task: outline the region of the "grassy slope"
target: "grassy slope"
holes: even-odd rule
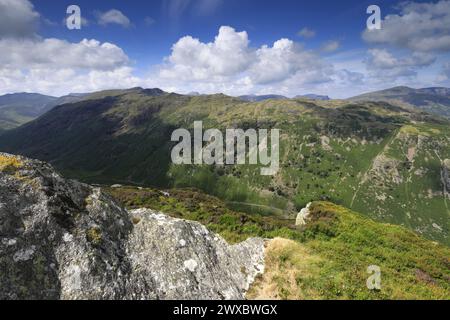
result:
[[[21,154],[51,162],[67,176],[93,183],[173,187],[195,187],[224,200],[230,208],[251,213],[291,217],[309,202],[315,200],[326,200],[352,208],[381,221],[402,224],[434,240],[449,244],[449,211],[444,200],[439,168],[441,161],[450,157],[449,124],[418,113],[412,113],[385,103],[371,103],[351,104],[345,101],[272,100],[255,103],[248,103],[222,95],[191,97],[134,90],[103,92],[91,96],[85,101],[56,108],[39,119],[0,136],[0,150]],[[172,130],[182,127],[191,129],[195,120],[204,120],[204,127],[233,128],[281,128],[281,171],[274,177],[262,177],[256,166],[220,167],[171,165],[170,150],[174,144],[169,141]],[[396,170],[387,170],[385,174],[373,165],[380,156],[394,163]],[[416,151],[412,161],[407,160],[408,150],[415,145]],[[390,181],[398,176],[402,177],[394,183]]]
[[[374,92],[351,98],[352,101],[385,101],[417,108],[430,113],[450,118],[450,89],[446,88],[437,88],[415,89],[404,87],[397,87],[390,89]]]
[[[379,223],[354,212],[328,202],[315,202],[311,208],[311,220],[306,227],[295,227],[294,220],[288,220],[273,216],[267,217],[242,213],[228,209],[225,204],[218,199],[192,190],[169,190],[169,195],[153,189],[141,189],[129,187],[108,190],[112,195],[129,208],[145,207],[162,211],[176,217],[198,221],[208,226],[211,230],[219,233],[230,242],[238,242],[254,236],[276,239],[268,243],[266,262],[266,273],[258,279],[248,294],[248,298],[285,299],[450,299],[450,249],[436,243],[426,240],[402,227]],[[382,289],[378,291],[371,291],[366,288],[367,268],[370,264],[380,266],[382,273]]]
[[[0,96],[0,130],[7,130],[15,128],[36,118],[51,108],[53,102],[55,102],[58,98],[37,94],[20,93],[16,94],[12,94]]]

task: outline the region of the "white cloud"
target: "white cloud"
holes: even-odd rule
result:
[[[55,39],[33,40],[16,40],[6,39],[0,41],[0,51],[7,53],[0,56],[0,94],[20,91],[37,92],[55,95],[62,95],[71,92],[88,92],[102,89],[134,87],[139,83],[139,79],[133,76],[133,70],[129,65],[129,59],[122,49],[111,43],[101,43],[95,40],[83,40],[78,43],[71,43],[64,40]]]
[[[109,42],[102,43],[96,40],[83,40],[78,43],[72,43],[65,40],[50,38],[45,39],[38,36],[36,30],[37,19],[40,15],[34,11],[30,2],[18,0],[0,0],[0,53],[0,94],[25,91],[45,93],[53,95],[61,95],[70,92],[83,92],[111,88],[136,86],[141,80],[133,76],[133,70],[130,66],[129,58],[121,48]],[[7,26],[3,25],[4,21],[11,23]],[[13,17],[15,21],[7,20]]]
[[[16,68],[20,69],[27,68],[46,68],[51,69],[70,68],[102,70],[111,70],[128,64],[128,58],[121,48],[111,43],[101,43],[95,40],[89,40],[85,39],[78,43],[71,43],[64,40],[50,38],[41,40],[20,40],[8,39],[0,40],[0,52],[4,52],[0,57],[0,65],[4,68]]]
[[[28,38],[36,36],[35,29],[40,15],[34,11],[33,6],[28,0],[0,0],[0,39],[5,38]]]
[[[116,24],[126,28],[130,27],[131,23],[129,18],[126,16],[120,11],[116,9],[112,9],[110,10],[102,13],[98,13],[98,23],[101,25]]]
[[[298,32],[298,36],[306,38],[311,38],[315,37],[316,33],[315,31],[306,27],[305,27]]]
[[[321,49],[323,52],[333,52],[340,48],[340,42],[335,40],[325,42],[322,46]]]
[[[97,70],[92,70],[83,72],[69,68],[59,69],[37,68],[23,70],[2,68],[0,70],[0,94],[11,92],[37,92],[52,95],[64,95],[71,92],[90,92],[100,90],[115,88],[128,88],[137,86],[141,84],[140,80],[132,75],[133,70],[129,67],[121,67],[109,71]]]
[[[285,80],[297,75],[300,82],[322,82],[330,80],[322,72],[325,66],[318,56],[311,52],[305,50],[299,45],[288,39],[282,39],[275,42],[272,47],[264,46],[256,51],[256,60],[249,70],[250,77],[255,84],[266,84]]]
[[[399,14],[388,15],[383,21],[381,30],[366,30],[363,34],[363,39],[370,43],[377,44],[386,44],[415,51],[424,52],[450,52],[450,0],[442,0],[435,3],[424,3],[406,2],[401,5],[401,10]]]
[[[436,61],[435,60],[434,56],[424,53],[414,53],[410,56],[402,58],[396,57],[387,50],[385,49],[370,49],[368,52],[369,56],[366,62],[367,68],[371,73],[371,76],[384,79],[385,78],[412,77],[416,76],[418,69],[429,66]]]
[[[450,62],[446,63],[445,62],[442,66],[442,69],[440,73],[437,77],[437,81],[441,83],[445,83],[450,80]]]
[[[213,43],[203,43],[196,39],[190,36],[183,37],[178,42],[173,45],[171,56],[166,60],[170,63],[161,70],[162,77],[191,80],[208,80],[215,77],[232,76],[246,70],[252,61],[253,54],[248,47],[249,42],[247,32],[236,32],[232,27],[221,27]]]
[[[259,48],[253,48],[249,46],[248,34],[244,31],[239,33],[230,27],[222,26],[214,42],[204,43],[189,36],[181,38],[172,48],[172,53],[166,60],[166,64],[161,67],[159,77],[163,82],[170,79],[176,82],[195,82],[199,85],[205,81],[214,92],[223,87],[232,88],[245,88],[249,89],[265,85],[285,82],[279,86],[286,86],[288,81],[293,81],[297,84],[328,82],[331,78],[326,74],[333,71],[331,66],[322,61],[320,57],[288,39],[280,39],[271,46],[265,45]],[[216,89],[211,88],[212,84]]]

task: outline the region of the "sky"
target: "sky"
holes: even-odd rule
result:
[[[402,85],[413,87],[450,86],[450,0],[423,1],[359,0],[326,1],[274,0],[88,0],[0,0],[0,94],[19,92],[35,92],[57,96],[108,89],[137,87],[158,88],[171,92],[225,93],[231,95],[258,94],[282,94],[290,97],[310,93],[327,95],[333,98],[346,98],[366,92]],[[81,10],[82,29],[69,30],[66,25],[68,5],[77,5]],[[370,31],[367,27],[369,5],[377,5],[381,10],[381,29]]]

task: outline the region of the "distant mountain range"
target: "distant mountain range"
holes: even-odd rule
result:
[[[74,93],[60,97],[49,96],[35,93],[17,93],[0,96],[0,132],[15,128],[37,118],[56,106],[80,101],[84,99],[89,99],[94,97],[99,93]],[[385,102],[402,107],[412,107],[431,114],[450,118],[450,88],[441,88],[437,87],[431,88],[415,89],[407,87],[397,87],[389,89],[368,93],[347,99],[352,102],[368,101]],[[282,95],[271,94],[267,95],[245,95],[237,97],[239,100],[250,102],[258,102],[270,100],[289,100],[289,98]],[[305,99],[317,101],[328,101],[332,99],[326,95],[309,94],[304,95],[298,95],[293,99]],[[194,91],[186,95],[192,97],[208,96]],[[158,90],[152,93],[164,94],[163,90],[155,89],[149,90]],[[117,91],[122,92],[124,90],[110,90],[105,92],[109,93]],[[145,90],[141,88],[131,88],[130,90],[138,89]]]
[[[282,100],[289,99],[288,97],[281,95],[272,94],[268,95],[247,95],[239,96],[238,98],[245,101],[252,102],[258,102],[268,100]],[[294,97],[294,99],[299,99],[299,98],[303,99],[318,100],[326,101],[331,99],[327,96],[312,94],[308,94],[304,95],[299,95]]]
[[[305,95],[299,95],[295,97],[296,99],[301,98],[313,100],[316,100],[327,101],[332,99],[328,96],[322,95],[311,94],[307,94]]]
[[[35,119],[56,106],[77,101],[80,101],[85,94],[72,94],[58,98],[58,97],[49,96],[35,93],[17,93],[13,94],[9,94],[0,96],[0,130],[6,130],[14,128]]]
[[[397,87],[385,90],[373,92],[357,96],[349,99],[351,101],[383,101],[403,105],[401,104],[414,107],[429,113],[450,118],[450,88],[435,87],[431,88],[415,89],[402,86],[404,87]]]
[[[258,102],[268,100],[279,100],[290,99],[286,97],[281,95],[269,94],[271,95],[244,95],[237,97],[240,99],[244,101],[251,102]]]

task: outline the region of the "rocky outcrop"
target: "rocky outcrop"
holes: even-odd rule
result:
[[[308,203],[308,205],[299,212],[296,219],[296,226],[303,226],[307,224],[309,216],[310,216],[310,208],[312,204],[313,203]]]
[[[0,153],[0,288],[0,299],[242,299],[253,280],[264,268],[264,240],[252,239],[238,245],[230,246],[221,238],[197,223],[174,219],[150,210],[127,212],[99,189],[73,181],[65,180],[46,163]]]
[[[447,192],[450,193],[450,159],[447,159],[443,161],[443,182],[446,187]]]
[[[377,177],[382,179],[386,181],[390,181],[397,185],[402,183],[403,179],[399,172],[400,161],[389,157],[384,154],[381,154],[376,157],[373,162],[373,165],[369,173],[372,177]],[[366,180],[368,179],[366,176]]]

